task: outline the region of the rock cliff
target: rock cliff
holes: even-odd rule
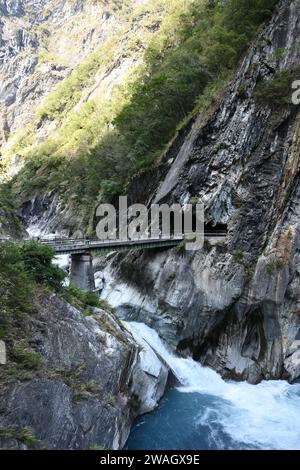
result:
[[[114,1],[106,3],[63,0],[58,1],[48,0],[24,0],[12,1],[0,0],[0,74],[1,78],[0,93],[1,126],[0,133],[4,147],[7,143],[8,137],[19,131],[34,118],[37,109],[49,93],[82,62],[92,52],[102,44],[121,27],[122,23],[120,16],[115,14],[118,9],[117,5]],[[39,129],[40,139],[47,135],[49,123]],[[17,155],[13,163],[16,170],[18,162]]]
[[[299,262],[299,204],[300,200],[299,163],[299,106],[290,105],[291,94],[290,81],[285,82],[284,95],[277,86],[285,76],[296,77],[299,71],[300,51],[298,45],[300,30],[299,14],[300,1],[281,1],[277,14],[252,45],[236,76],[221,98],[217,108],[197,117],[180,133],[161,164],[133,181],[129,189],[130,201],[180,203],[198,200],[205,204],[207,225],[214,226],[221,224],[228,227],[227,241],[218,243],[206,242],[203,250],[195,253],[170,251],[161,252],[137,253],[115,257],[106,268],[107,284],[103,294],[115,306],[119,306],[126,318],[143,321],[151,325],[182,354],[192,354],[198,360],[214,368],[226,377],[254,382],[264,379],[286,378],[291,381],[300,375]],[[268,103],[267,91],[274,87],[275,92]],[[276,110],[271,104],[277,101]]]
[[[299,78],[300,0],[282,0],[273,18],[251,45],[231,83],[212,108],[195,116],[181,129],[165,154],[153,167],[133,179],[128,188],[130,202],[146,203],[202,201],[206,208],[206,224],[212,228],[221,224],[229,230],[226,241],[207,241],[199,252],[186,252],[183,248],[113,255],[95,260],[95,269],[103,273],[104,283],[102,294],[124,319],[149,323],[179,354],[188,355],[220,372],[224,377],[256,383],[264,379],[285,379],[292,381],[300,376],[300,229],[299,225],[300,199],[299,163],[300,121],[299,106],[290,105],[291,80]],[[87,318],[55,296],[46,300],[40,297],[38,313],[31,321],[33,345],[47,366],[31,375],[16,376],[9,369],[0,394],[0,446],[5,447],[89,448],[93,447],[118,448],[123,445],[134,417],[153,408],[165,389],[168,372],[146,344],[140,344],[109,314],[98,310]],[[4,101],[6,120],[3,124],[4,142],[10,132],[28,113],[28,100],[23,100],[28,77],[20,72],[25,65],[31,70],[30,87],[33,83],[35,106],[44,99],[42,89],[49,90],[72,70],[72,64],[47,65],[42,75],[34,75],[38,69],[36,58],[40,36],[27,24],[21,32],[15,32],[11,38],[4,35],[6,23],[12,32],[14,18],[23,18],[25,6],[43,11],[50,2],[5,2],[1,1],[1,42],[4,54],[11,54],[6,62],[13,71],[5,81]],[[72,208],[71,202],[61,205],[56,191],[31,195],[20,212],[26,225],[43,232],[58,231],[74,234],[78,224],[78,215]],[[61,1],[53,12],[56,22],[67,13],[75,22],[77,8],[82,14],[83,2],[72,2],[73,6]],[[38,139],[50,133],[54,123],[44,119],[37,131]],[[25,86],[17,87],[16,77],[23,77]],[[79,64],[86,50],[82,45],[78,53]],[[28,48],[31,63],[27,57],[19,51]],[[112,21],[109,12],[103,16],[103,21]],[[46,433],[42,423],[46,421],[50,423]],[[116,83],[124,70],[118,68]],[[99,79],[100,89],[107,69]],[[108,83],[114,78],[110,69]]]
[[[24,347],[17,334],[13,342],[7,344],[7,365],[0,365],[0,448],[5,449],[119,449],[125,444],[133,420],[138,414],[151,411],[164,393],[168,377],[168,368],[160,362],[148,345],[136,343],[131,334],[113,315],[100,309],[96,309],[87,316],[55,294],[39,292],[36,297],[36,311],[27,320],[27,327],[31,351]]]

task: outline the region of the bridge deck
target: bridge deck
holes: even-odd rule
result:
[[[44,239],[40,240],[40,243],[51,246],[57,254],[82,254],[86,252],[96,251],[100,253],[112,251],[126,251],[134,249],[147,249],[163,247],[170,247],[178,245],[187,238],[183,236],[179,236],[168,238],[151,238],[135,240],[104,240],[70,239],[50,239],[52,240]],[[224,238],[228,235],[225,231],[220,232],[205,233],[204,238]]]

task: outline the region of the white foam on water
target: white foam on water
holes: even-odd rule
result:
[[[53,260],[53,264],[64,270],[68,270],[70,268],[71,262],[71,256],[67,254],[65,255],[56,255]]]
[[[209,368],[204,367],[190,358],[180,358],[171,353],[154,330],[141,323],[125,323],[130,331],[143,338],[168,365],[181,384],[178,390],[184,393],[197,393],[205,395],[211,395],[220,399],[220,406],[204,413],[195,411],[195,421],[202,425],[206,424],[211,428],[212,420],[217,422],[222,428],[234,441],[243,443],[263,449],[300,449],[300,384],[291,385],[284,381],[264,381],[257,385],[252,385],[246,382],[224,381],[219,374]]]

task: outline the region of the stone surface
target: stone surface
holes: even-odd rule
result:
[[[257,382],[263,379],[287,378],[291,382],[299,376],[299,352],[295,345],[300,329],[300,282],[299,271],[300,243],[299,234],[300,198],[299,163],[300,121],[299,106],[289,106],[273,114],[267,105],[258,104],[254,96],[255,87],[261,80],[272,79],[274,71],[296,68],[300,61],[300,50],[291,46],[299,41],[300,33],[299,11],[300,0],[281,2],[277,13],[250,49],[222,100],[209,115],[196,117],[179,135],[159,166],[136,178],[129,188],[129,201],[147,202],[162,201],[168,203],[184,203],[193,198],[203,201],[206,209],[206,223],[228,225],[227,243],[207,244],[197,253],[178,254],[176,250],[146,253],[131,253],[98,263],[106,278],[103,293],[126,319],[142,321],[154,327],[173,347],[183,354],[191,354],[198,360],[214,368],[226,377]],[[280,49],[285,51],[280,58],[275,52]]]
[[[300,61],[299,48],[295,47],[300,37],[299,9],[300,0],[279,2],[278,11],[250,48],[232,82],[214,109],[205,115],[194,118],[180,133],[160,164],[133,180],[129,188],[129,202],[153,202],[157,200],[169,203],[186,202],[193,198],[201,200],[206,206],[206,222],[210,224],[226,224],[228,228],[227,243],[207,244],[196,254],[179,254],[174,250],[131,253],[109,259],[99,266],[105,277],[103,293],[125,318],[143,321],[156,328],[165,340],[183,354],[192,354],[198,360],[213,367],[226,377],[255,381],[284,377],[291,381],[298,377],[297,350],[290,354],[300,329],[299,303],[300,289],[300,247],[299,230],[300,198],[299,163],[300,121],[299,106],[289,106],[273,114],[268,105],[258,104],[254,94],[257,84],[263,80],[272,79],[276,70],[295,69]],[[63,229],[68,233],[76,228],[82,229],[70,205],[60,209],[55,194],[34,196],[24,206],[25,219],[46,231]]]
[[[139,367],[134,370],[132,382],[132,392],[139,398],[140,404],[140,413],[143,414],[149,412],[155,408],[159,398],[161,398],[165,391],[169,374],[169,370],[160,360],[146,341],[141,338],[130,329],[130,324],[126,324],[126,328],[131,332],[136,342],[140,346],[139,357]]]
[[[118,16],[113,14],[114,2],[87,2],[80,0],[71,1],[67,0],[20,0],[16,1],[0,0],[0,71],[1,75],[0,96],[0,141],[5,145],[9,135],[19,130],[29,123],[38,107],[59,82],[67,76],[92,52],[102,44],[123,25]],[[39,130],[39,137],[43,138],[52,128],[51,123],[46,122]],[[14,171],[19,167],[15,162]]]
[[[23,431],[29,429],[34,438],[31,444],[35,449],[89,449],[95,447],[109,449],[118,449],[123,446],[128,436],[133,419],[142,412],[152,410],[164,392],[168,374],[167,368],[161,363],[152,351],[152,358],[158,373],[151,376],[149,370],[145,370],[145,358],[140,346],[135,342],[132,336],[111,314],[96,308],[90,316],[84,317],[81,312],[55,295],[51,296],[42,293],[37,296],[38,313],[30,319],[30,344],[43,358],[43,367],[35,372],[24,371],[24,379],[15,377],[13,362],[1,367],[0,372],[6,375],[6,380],[1,380],[0,393],[0,449],[29,448]]]
[[[6,345],[4,341],[0,340],[0,365],[5,365],[7,360],[6,357]]]

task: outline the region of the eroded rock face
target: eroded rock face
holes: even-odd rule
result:
[[[0,71],[1,75],[0,94],[0,145],[3,144],[3,154],[13,143],[7,143],[8,138],[16,132],[24,131],[24,127],[32,121],[38,108],[49,93],[82,62],[92,52],[102,44],[122,26],[122,22],[114,12],[115,6],[113,2],[90,2],[62,0],[0,0]],[[46,122],[36,132],[39,140],[43,140],[55,127],[52,122]],[[11,173],[18,172],[21,162],[12,161]]]
[[[168,370],[159,360],[152,350],[143,351],[130,334],[112,315],[100,309],[94,309],[94,314],[84,318],[81,312],[54,294],[51,298],[44,294],[38,294],[38,312],[30,321],[30,342],[43,359],[43,366],[39,371],[28,373],[25,379],[14,378],[10,355],[6,365],[1,365],[1,372],[6,371],[9,380],[2,381],[0,392],[0,447],[5,449],[30,447],[52,449],[87,449],[95,447],[109,449],[120,449],[126,441],[133,419],[139,414],[153,409],[164,392],[168,376]],[[151,373],[144,367],[152,361],[157,373]],[[29,428],[32,438],[29,443],[26,432]]]
[[[292,382],[299,374],[299,346],[297,340],[300,328],[299,306],[300,284],[299,214],[300,190],[299,178],[300,130],[299,106],[285,106],[275,112],[266,104],[259,103],[255,98],[255,89],[262,80],[272,79],[276,71],[297,69],[300,59],[300,50],[296,45],[300,38],[299,0],[283,0],[279,5],[278,12],[253,44],[219,105],[208,115],[199,115],[183,129],[160,165],[136,178],[129,188],[129,202],[177,202],[184,203],[196,197],[206,205],[206,223],[228,225],[227,243],[216,244],[206,243],[204,249],[196,253],[179,254],[174,250],[143,253],[139,252],[115,257],[104,263],[98,263],[106,281],[103,294],[121,313],[126,319],[142,321],[154,327],[166,341],[183,354],[193,354],[194,358],[213,367],[224,376],[254,382],[264,379],[286,378]],[[47,231],[61,228],[74,234],[77,220],[70,206],[60,209],[55,202],[55,195],[45,195],[28,201],[23,213],[28,224],[37,224]]]
[[[261,80],[272,79],[277,70],[296,70],[300,60],[300,49],[292,45],[298,43],[300,35],[299,0],[281,2],[278,12],[250,49],[220,105],[210,116],[201,116],[180,136],[158,169],[134,181],[130,189],[130,199],[136,202],[186,202],[195,197],[202,201],[206,208],[206,222],[212,224],[225,224],[229,227],[227,241],[216,246],[207,242],[202,252],[179,254],[175,251],[137,253],[117,257],[106,266],[107,285],[103,293],[127,318],[142,321],[155,327],[166,340],[183,353],[193,354],[196,359],[214,368],[224,376],[254,382],[264,379],[286,378],[291,381],[299,376],[299,345],[296,339],[300,330],[299,301],[300,288],[299,259],[299,246],[300,184],[299,179],[300,133],[300,117],[299,106],[288,106],[273,112],[269,106],[256,102],[254,91]],[[144,183],[150,174],[151,184],[148,192]],[[278,50],[284,51],[282,55],[276,54]]]

